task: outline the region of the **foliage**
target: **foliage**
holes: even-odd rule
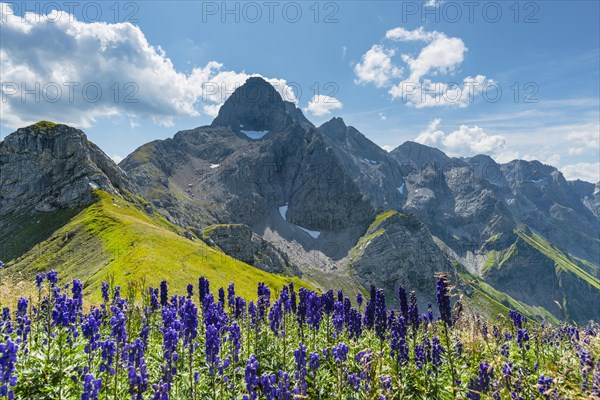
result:
[[[366,298],[349,299],[341,292],[328,291],[322,294],[289,283],[275,297],[267,285],[259,283],[256,297],[250,302],[239,296],[233,284],[217,289],[205,278],[187,286],[187,296],[174,295],[165,280],[158,288],[147,288],[138,302],[132,288],[123,293],[119,286],[101,285],[101,305],[84,311],[81,281],[75,279],[70,285],[60,286],[57,273],[53,271],[36,276],[37,300],[20,299],[15,309],[4,308],[0,316],[0,398],[71,399],[318,399],[576,399],[597,397],[600,389],[600,339],[598,327],[546,326],[532,323],[516,310],[488,322],[456,301],[452,308],[450,298],[453,288],[445,275],[438,276],[437,295],[440,318],[436,318],[431,308],[420,314],[415,294],[399,290],[399,310],[387,309],[384,291],[373,287]]]

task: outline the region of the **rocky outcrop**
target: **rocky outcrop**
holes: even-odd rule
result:
[[[451,266],[431,237],[430,233],[425,225],[412,216],[391,211],[379,215],[351,252],[349,261],[359,281],[367,288],[371,285],[384,288],[386,292],[386,297],[391,304],[397,305],[397,289],[401,285],[416,291],[420,299],[424,302],[434,302],[435,272],[451,271]]]
[[[214,225],[207,228],[202,232],[202,237],[209,245],[218,247],[225,253],[234,258],[267,272],[287,275],[292,276],[301,276],[301,272],[297,266],[289,261],[288,256],[282,252],[253,232],[247,225],[237,224],[225,224],[223,225]]]
[[[516,160],[501,166],[503,174],[506,178],[510,188],[510,193],[504,200],[508,207],[518,220],[526,224],[535,231],[548,240],[566,249],[575,256],[586,259],[600,266],[600,225],[598,217],[593,213],[593,201],[594,191],[591,184],[587,184],[567,181],[559,170],[553,167],[536,161]],[[583,192],[588,195],[582,196]]]
[[[354,127],[348,127],[341,118],[334,118],[317,128],[324,138],[327,145],[331,148],[341,164],[354,181],[361,191],[369,200],[373,207],[384,209],[398,209],[403,205],[405,197],[404,188],[405,184],[403,174],[400,166],[389,154],[367,138]]]
[[[92,191],[99,189],[115,194],[124,193],[128,187],[128,182],[122,170],[105,154],[97,146],[90,142],[82,131],[68,126],[43,121],[25,128],[19,129],[5,138],[0,144],[0,215],[5,215],[16,211],[29,210],[45,212],[63,209],[73,209],[89,205],[95,200]]]

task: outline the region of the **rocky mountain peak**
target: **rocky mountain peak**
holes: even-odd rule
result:
[[[324,133],[336,141],[340,141],[345,140],[348,128],[343,119],[339,117],[335,117],[321,125],[318,129],[319,131]]]
[[[212,124],[213,127],[228,127],[235,132],[279,132],[296,121],[305,127],[313,126],[292,103],[285,101],[272,85],[261,77],[250,77],[244,84],[234,91],[220,109]]]
[[[6,137],[0,145],[0,215],[5,215],[17,210],[32,209],[39,211],[50,211],[66,208],[74,208],[87,205],[94,201],[93,190],[100,189],[116,194],[128,186],[125,175],[115,163],[94,144],[90,142],[81,130],[65,125],[42,121],[33,125],[19,129]]]
[[[431,161],[435,161],[443,167],[452,160],[443,152],[435,148],[411,141],[407,141],[390,152],[390,155],[402,164],[406,163],[414,165],[418,168]]]

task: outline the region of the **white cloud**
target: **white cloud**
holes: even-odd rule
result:
[[[119,164],[124,158],[124,157],[114,154],[116,155],[112,155],[111,158],[116,164]]]
[[[212,115],[238,85],[242,84],[250,75],[243,72],[225,71],[221,63],[212,60],[203,67],[194,67],[190,73],[179,72],[160,47],[151,45],[140,28],[129,23],[117,23],[83,22],[64,12],[53,11],[46,17],[27,12],[23,17],[14,15],[10,4],[2,3],[0,14],[2,21],[2,47],[0,51],[0,69],[2,73],[2,97],[0,122],[11,127],[19,127],[44,118],[81,127],[89,127],[99,118],[134,114],[137,118],[150,119],[160,125],[171,126],[175,117],[196,117],[202,112]],[[297,102],[291,90],[283,79],[270,79],[271,83],[278,85],[278,90],[289,100]],[[33,90],[33,94],[24,95],[24,89]]]
[[[386,39],[397,41],[430,41],[439,36],[441,34],[436,31],[429,32],[425,31],[423,27],[420,27],[414,30],[410,31],[402,27],[397,27],[386,32]]]
[[[484,90],[489,92],[492,99],[496,96],[496,82],[482,75],[478,75],[474,77],[469,76],[463,79],[462,84],[450,84],[438,82],[433,82],[428,79],[418,82],[407,80],[400,83],[392,87],[389,91],[393,98],[401,98],[405,104],[418,108],[422,108],[444,106],[454,106],[460,108],[466,107],[474,101]]]
[[[355,65],[356,83],[372,83],[379,87],[389,87],[388,91],[392,99],[401,98],[405,104],[418,108],[444,106],[467,107],[479,95],[485,90],[492,102],[498,94],[496,82],[481,74],[470,76],[451,82],[445,83],[433,78],[454,73],[463,62],[468,49],[462,39],[455,37],[449,37],[442,32],[434,31],[427,31],[422,27],[412,30],[408,30],[402,27],[397,27],[386,32],[386,39],[397,42],[426,42],[425,46],[421,48],[417,56],[402,54],[400,58],[405,65],[395,65],[391,58],[395,53],[397,49],[388,49],[381,45],[375,44],[363,56],[362,62]],[[409,72],[409,77],[400,81],[396,80],[406,68]],[[388,71],[401,71],[393,75]]]
[[[385,145],[381,147],[383,148],[382,149],[386,151],[387,152],[393,151],[394,147],[389,145]]]
[[[566,179],[571,180],[579,179],[593,183],[600,181],[600,163],[578,163],[576,164],[566,165],[561,168],[561,172],[562,172]]]
[[[567,138],[571,141],[578,144],[582,147],[597,151],[600,149],[600,129],[598,125],[594,126],[590,126],[582,127],[582,129],[577,130],[573,130],[568,133]]]
[[[431,73],[447,73],[451,71],[464,60],[464,55],[467,49],[463,41],[459,38],[449,37],[441,33],[436,35],[435,39],[422,50],[415,59],[403,54],[403,61],[409,65],[411,73],[408,79],[416,83],[425,75]]]
[[[441,121],[440,119],[434,119],[428,126],[426,130],[422,131],[417,137],[415,141],[419,143],[438,148],[452,156],[469,156],[479,154],[485,154],[496,155],[502,153],[506,146],[506,141],[504,137],[499,135],[489,135],[481,128],[477,126],[470,127],[462,124],[458,129],[448,134],[439,128]]]
[[[315,95],[308,104],[306,108],[302,109],[306,112],[311,114],[315,116],[322,116],[331,114],[331,110],[340,109],[344,106],[337,98],[324,95]]]
[[[388,118],[387,117],[383,112],[379,112],[381,113],[378,113],[379,118],[384,121]]]
[[[389,49],[385,49],[380,45],[373,45],[362,57],[362,62],[355,64],[355,73],[358,79],[354,82],[361,84],[368,83],[372,83],[379,87],[387,86],[391,78],[397,77],[402,74],[402,68],[395,66],[392,62],[391,57],[395,54],[394,50]]]

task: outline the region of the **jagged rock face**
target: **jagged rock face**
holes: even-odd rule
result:
[[[301,276],[301,273],[297,266],[290,262],[288,256],[256,234],[247,225],[235,224],[227,224],[225,225],[215,225],[208,228],[203,231],[203,239],[209,244],[217,247],[230,256],[255,267],[267,272],[290,275]]]
[[[345,169],[353,178],[358,187],[369,199],[373,207],[385,209],[398,209],[404,204],[404,178],[400,166],[382,149],[353,127],[348,127],[341,118],[334,118],[319,127],[318,131],[323,134],[325,141],[332,149]]]
[[[555,168],[536,161],[516,160],[501,166],[510,188],[510,194],[505,200],[509,208],[517,218],[547,239],[565,248],[572,254],[592,261],[600,265],[600,226],[598,218],[590,207],[585,204],[585,196],[589,205],[594,195],[591,184],[578,184],[566,181],[562,174]]]
[[[397,289],[401,285],[416,291],[423,302],[434,302],[435,298],[433,290],[436,284],[434,274],[438,272],[451,270],[451,266],[433,240],[426,226],[414,217],[409,215],[394,213],[380,223],[372,225],[352,252],[350,262],[360,282],[366,287],[373,285],[384,288],[388,301],[394,305],[398,305],[397,294]]]
[[[339,164],[332,152],[327,149],[319,133],[313,129],[307,131],[297,124],[293,124],[284,130],[261,140],[251,140],[241,137],[227,128],[211,128],[205,127],[179,133],[172,139],[154,143],[148,148],[141,147],[120,164],[138,185],[142,194],[158,207],[165,207],[174,218],[184,218],[187,225],[194,223],[205,226],[214,222],[243,224],[254,226],[262,221],[267,212],[288,204],[287,221],[307,229],[322,231],[339,231],[354,225],[364,225],[373,217],[373,211],[350,177]]]
[[[406,169],[406,193],[407,197],[404,210],[413,214],[428,225],[433,234],[439,237],[456,252],[462,256],[471,253],[485,252],[490,245],[487,240],[501,233],[504,240],[512,240],[512,232],[516,226],[516,222],[507,207],[497,198],[494,186],[478,176],[478,172],[468,163],[460,159],[447,157],[436,149],[432,149],[416,143],[410,143],[393,152],[397,157],[402,154],[406,157],[414,157],[400,159]],[[432,157],[430,161],[426,161],[427,157]],[[498,246],[499,241],[493,245]]]
[[[581,198],[583,203],[592,213],[596,218],[600,219],[600,181],[593,185],[587,182],[579,181],[580,180],[573,182],[573,187],[579,188],[578,193]]]
[[[0,216],[19,210],[30,209],[37,211],[51,211],[59,209],[83,207],[94,202],[93,189],[100,189],[116,194],[128,186],[127,179],[119,167],[94,144],[88,141],[86,136],[82,131],[68,126],[49,123],[40,123],[28,127],[19,129],[5,138],[0,144]]]
[[[277,132],[282,130],[294,121],[306,128],[313,126],[292,103],[284,101],[281,96],[270,83],[259,77],[251,77],[229,97],[220,109],[218,115],[212,123],[213,127],[219,126],[228,127],[235,132],[246,131],[262,131]]]

